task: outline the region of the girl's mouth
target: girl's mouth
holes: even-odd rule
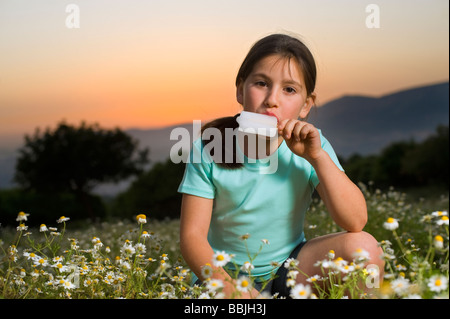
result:
[[[278,117],[274,114],[268,111],[264,112],[263,114],[270,116],[274,116],[273,117],[277,118],[277,123],[281,122],[280,121]]]

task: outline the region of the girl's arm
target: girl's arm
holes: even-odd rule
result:
[[[367,209],[365,199],[359,188],[336,166],[327,153],[324,150],[322,156],[311,163],[315,169],[319,179],[319,183],[316,188],[319,194],[335,223],[347,231],[354,232],[362,231],[367,221]]]
[[[207,236],[211,218],[213,204],[213,200],[192,195],[183,194],[181,211],[180,230],[180,247],[182,255],[192,271],[195,273],[200,280],[204,280],[201,275],[201,271],[203,266],[210,264],[213,269],[213,273],[212,278],[219,279],[224,283],[224,287],[223,292],[226,298],[231,298],[235,290],[234,283],[230,276],[226,273],[224,269],[220,267],[215,267],[212,262],[214,252],[207,240]],[[251,294],[241,294],[242,298],[256,297],[258,293],[255,289]]]
[[[314,168],[319,179],[319,184],[316,188],[334,221],[345,230],[354,232],[361,231],[364,227],[367,221],[367,209],[365,199],[361,191],[334,163],[326,151],[322,150],[320,139],[320,134],[316,128],[311,124],[302,121],[294,120],[284,120],[279,125],[279,133],[285,138],[286,143],[293,153],[306,159]]]

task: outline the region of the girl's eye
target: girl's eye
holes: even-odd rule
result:
[[[286,87],[285,90],[287,93],[296,93],[296,92],[295,88],[291,87]]]
[[[264,87],[267,86],[267,83],[263,81],[257,81],[255,84],[258,86]]]

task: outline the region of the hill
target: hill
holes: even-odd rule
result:
[[[449,82],[411,89],[376,98],[363,96],[346,96],[332,101],[312,111],[310,115],[309,121],[321,129],[323,133],[330,141],[338,154],[345,157],[355,153],[363,155],[378,153],[384,147],[393,142],[412,139],[420,141],[432,134],[438,125],[449,125]]]

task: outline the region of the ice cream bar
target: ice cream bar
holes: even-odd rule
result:
[[[274,137],[277,133],[277,117],[252,112],[242,111],[240,115],[236,120],[238,122],[239,126],[238,130],[247,133],[251,133],[260,135],[268,137]]]

